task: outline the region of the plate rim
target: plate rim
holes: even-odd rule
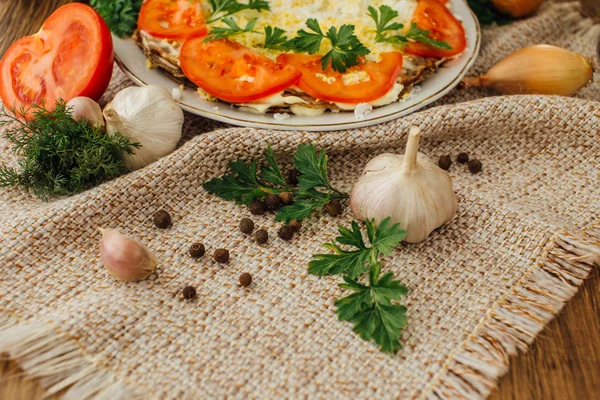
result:
[[[465,5],[468,11],[475,24],[476,30],[476,38],[474,47],[466,63],[456,76],[447,84],[431,95],[404,109],[370,119],[366,119],[362,121],[342,122],[326,124],[321,123],[317,125],[313,124],[288,124],[281,122],[277,122],[263,121],[259,122],[230,116],[225,116],[192,106],[179,100],[175,100],[178,105],[183,109],[197,115],[214,120],[239,126],[251,127],[256,128],[290,130],[319,131],[333,131],[338,130],[353,129],[381,124],[407,115],[413,113],[445,95],[457,86],[460,81],[475,62],[479,53],[481,42],[481,27],[479,22],[466,0],[458,0]],[[126,66],[115,52],[114,57],[117,64],[127,77],[139,86],[145,86],[149,85],[136,75]]]

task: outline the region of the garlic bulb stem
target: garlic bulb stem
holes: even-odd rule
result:
[[[407,144],[404,158],[403,167],[402,167],[405,172],[408,172],[416,167],[417,163],[417,158],[420,139],[420,127],[412,126],[409,132]]]

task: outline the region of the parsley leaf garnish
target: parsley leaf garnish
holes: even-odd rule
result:
[[[351,321],[354,325],[353,330],[364,340],[372,340],[379,345],[384,352],[394,353],[402,347],[399,341],[401,334],[401,330],[407,327],[406,307],[392,302],[399,300],[409,292],[399,281],[393,279],[393,273],[389,272],[380,277],[381,265],[377,262],[371,267],[369,277],[369,286],[361,284],[348,276],[344,277],[345,284],[339,284],[340,287],[355,292],[335,302],[336,310],[339,319],[343,321]]]
[[[227,27],[216,27],[212,28],[210,36],[206,37],[203,42],[207,42],[216,39],[220,39],[243,33],[252,32],[258,18],[254,18],[247,22],[246,26],[242,28],[238,25],[232,17],[226,17],[221,20]]]
[[[262,0],[249,0],[247,4],[241,3],[236,0],[210,0],[210,3],[213,10],[213,14],[206,22],[209,24],[244,10],[254,10],[258,11],[267,10],[271,10],[268,1]]]
[[[305,182],[304,186],[300,185],[298,189],[291,188],[287,184],[280,167],[270,145],[264,153],[266,164],[260,168],[256,161],[252,161],[249,165],[240,160],[233,162],[229,164],[230,173],[218,178],[210,180],[203,185],[205,189],[227,200],[233,200],[240,204],[249,204],[255,199],[259,199],[271,194],[278,194],[282,192],[289,192],[293,194],[295,199],[292,204],[280,208],[275,220],[288,223],[292,220],[302,220],[307,218],[314,210],[322,207],[333,199],[343,199],[349,197],[332,187],[328,180],[326,166],[326,157],[323,151],[318,153],[312,144],[304,144],[299,146],[298,150],[295,155],[296,167],[301,174],[300,181]],[[326,189],[327,192],[317,190],[317,188]],[[315,168],[320,169],[315,173]]]
[[[340,274],[346,274],[352,280],[367,271],[368,265],[374,265],[380,253],[386,255],[391,254],[393,250],[406,236],[406,232],[400,228],[398,224],[390,225],[390,218],[386,218],[375,228],[373,220],[366,220],[367,233],[371,247],[366,245],[357,222],[352,222],[352,230],[339,226],[339,236],[333,241],[324,245],[328,249],[332,250],[336,253],[314,255],[309,264],[308,272],[315,275]],[[344,250],[335,241],[342,245],[354,247],[356,250]]]
[[[492,0],[467,0],[468,5],[477,17],[480,23],[484,25],[491,24],[495,22],[499,25],[505,25],[510,23],[514,20],[510,16],[499,13],[493,4]]]
[[[102,17],[106,22],[110,30],[117,36],[122,37],[131,35],[137,26],[138,15],[142,5],[142,0],[90,0],[90,4]]]
[[[321,62],[323,70],[327,69],[330,64],[333,70],[344,73],[348,68],[359,64],[358,57],[369,54],[370,50],[362,44],[354,33],[355,27],[352,25],[344,24],[338,29],[335,27],[330,27],[326,34],[322,31],[317,20],[312,17],[305,22],[310,31],[303,30],[299,30],[296,37],[284,44],[285,48],[299,52],[307,52],[312,55],[319,51],[321,44],[324,39],[328,39],[331,43],[332,49],[321,58]]]
[[[264,48],[276,50],[283,50],[284,48],[283,46],[288,40],[284,30],[276,27],[272,28],[271,26],[267,26],[264,28],[265,38],[265,43]]]
[[[368,14],[374,21],[376,25],[376,41],[392,43],[400,45],[405,45],[408,41],[420,42],[436,48],[449,50],[452,48],[446,41],[439,41],[432,38],[429,31],[421,29],[413,21],[407,33],[403,35],[398,34],[394,35],[387,35],[392,31],[397,31],[403,29],[404,25],[400,23],[395,23],[391,21],[398,17],[398,12],[385,5],[381,5],[378,10],[371,6],[368,7]]]

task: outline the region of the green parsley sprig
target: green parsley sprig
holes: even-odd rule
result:
[[[451,46],[446,41],[439,41],[432,38],[429,31],[419,28],[416,23],[412,22],[408,31],[403,35],[390,33],[400,30],[404,28],[403,24],[396,22],[391,22],[398,17],[398,12],[385,5],[381,5],[378,10],[371,6],[368,7],[368,14],[374,20],[376,27],[376,41],[403,45],[411,41],[424,43],[436,48],[450,50]]]
[[[264,48],[268,49],[277,50],[285,50],[285,43],[289,42],[284,30],[277,27],[266,26],[264,29],[265,41]]]
[[[394,249],[406,236],[406,232],[400,228],[398,224],[392,224],[389,217],[376,226],[373,220],[366,220],[367,234],[371,247],[366,245],[358,223],[353,221],[350,229],[339,226],[340,236],[330,243],[323,245],[336,253],[332,254],[317,254],[309,264],[308,272],[315,275],[334,274],[346,274],[343,279],[345,283],[338,285],[354,293],[335,301],[337,317],[342,321],[351,321],[354,325],[353,329],[363,340],[373,340],[385,352],[395,353],[400,347],[401,330],[407,326],[406,307],[397,303],[409,290],[398,281],[393,279],[393,273],[389,272],[381,276],[381,264],[378,259],[380,254],[390,255]],[[366,272],[369,272],[369,285],[362,284],[357,279]],[[357,250],[343,250],[340,245],[353,247]]]
[[[21,157],[19,161],[19,170],[0,165],[0,187],[19,186],[29,190],[44,200],[51,196],[75,194],[118,176],[128,171],[120,156],[124,152],[132,154],[134,150],[141,147],[139,143],[134,143],[121,134],[108,135],[100,128],[91,126],[85,121],[75,121],[72,117],[71,110],[64,101],[59,100],[54,110],[50,111],[41,106],[8,111],[4,108],[0,108],[0,126],[7,126],[6,137],[14,146],[14,152]],[[28,120],[24,120],[27,115],[32,117]]]
[[[254,18],[247,22],[246,26],[243,28],[238,25],[232,17],[226,17],[221,20],[227,26],[223,27],[216,27],[212,28],[210,36],[204,39],[204,43],[212,40],[217,39],[227,38],[231,36],[243,33],[253,32],[254,27],[258,18]]]
[[[307,52],[312,55],[319,51],[322,41],[327,39],[331,42],[332,49],[320,59],[324,70],[330,65],[336,71],[344,73],[348,68],[359,64],[358,57],[369,54],[370,50],[362,44],[354,33],[355,29],[354,25],[345,24],[338,28],[331,26],[326,34],[322,30],[317,19],[311,18],[305,21],[309,31],[303,30],[299,30],[296,37],[288,41],[283,45],[286,49],[298,52]]]
[[[480,23],[484,25],[488,25],[493,23],[497,23],[499,25],[505,25],[510,23],[515,19],[507,15],[500,13],[495,7],[492,0],[467,0],[468,5],[477,17]]]
[[[229,164],[230,173],[218,178],[212,179],[202,185],[206,190],[227,200],[232,200],[240,204],[249,205],[253,200],[263,198],[270,194],[276,194],[287,192],[294,194],[294,202],[279,209],[276,220],[288,223],[293,220],[304,220],[315,210],[325,206],[330,201],[336,199],[344,199],[348,196],[336,189],[330,184],[327,173],[327,157],[323,149],[319,153],[312,144],[300,144],[294,156],[294,164],[300,174],[298,188],[293,188],[288,185],[270,145],[264,153],[266,165],[260,167],[256,161],[247,164],[240,160],[235,161]]]
[[[123,37],[131,35],[137,26],[138,15],[142,5],[143,0],[90,0],[90,4],[102,17],[106,22],[111,32],[120,37]]]
[[[206,22],[210,24],[244,10],[257,10],[255,11],[271,10],[268,1],[262,0],[250,0],[245,4],[235,0],[210,0],[210,4],[213,10],[213,14]]]

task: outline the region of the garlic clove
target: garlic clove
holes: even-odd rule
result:
[[[87,120],[91,126],[105,127],[105,123],[102,110],[97,102],[87,97],[77,97],[72,99],[66,104],[71,110],[73,118],[78,121]]]
[[[100,255],[104,266],[110,275],[121,281],[131,282],[143,280],[147,278],[156,270],[157,264],[157,260],[146,247],[136,240],[128,237],[113,229],[99,229],[102,235],[102,239],[100,243]]]
[[[112,135],[118,132],[133,141],[141,144],[142,148],[134,150],[134,154],[123,154],[124,162],[129,169],[134,170],[142,168],[174,151],[181,137],[184,118],[183,112],[179,106],[173,99],[168,89],[159,86],[150,85],[143,87],[131,87],[121,90],[104,109],[108,134]]]
[[[416,127],[412,127],[410,133],[405,155],[383,154],[376,157],[365,166],[362,176],[354,186],[350,195],[350,206],[354,214],[361,220],[372,219],[377,223],[388,217],[407,231],[406,242],[413,243],[419,242],[428,237],[431,232],[454,217],[457,209],[457,202],[448,173],[440,168],[426,156],[418,152],[420,130]]]
[[[588,83],[592,77],[593,70],[591,61],[579,54],[552,45],[536,45],[523,48],[513,53],[496,64],[485,74],[479,77],[472,77],[464,78],[461,84],[465,87],[482,87],[489,88],[504,94],[542,94],[570,96]]]

